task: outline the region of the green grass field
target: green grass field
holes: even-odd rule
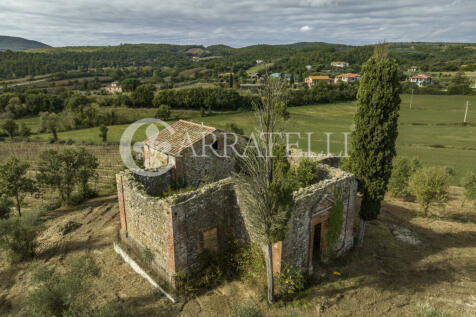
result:
[[[274,63],[263,63],[261,64],[257,64],[253,66],[246,71],[247,74],[253,74],[259,72],[266,71],[264,70],[268,69],[274,65]]]
[[[399,126],[399,136],[397,140],[397,150],[399,156],[418,158],[427,164],[445,166],[453,168],[455,172],[453,179],[453,184],[460,184],[461,178],[470,171],[476,172],[476,96],[444,96],[414,95],[410,110],[410,95],[402,95],[402,99]],[[287,131],[300,132],[302,137],[299,141],[299,147],[306,150],[308,146],[306,132],[312,132],[311,141],[311,150],[315,152],[327,152],[327,137],[326,133],[330,133],[330,151],[334,153],[345,152],[344,132],[351,133],[353,117],[355,110],[355,102],[342,103],[294,107],[289,109],[291,117],[287,124]],[[175,116],[223,129],[229,123],[233,123],[244,129],[247,134],[251,132],[253,124],[253,112],[236,112],[218,113],[211,116],[202,118],[197,111],[174,112]],[[71,139],[78,143],[87,143],[100,144],[99,128],[91,128],[58,133],[61,140]],[[128,115],[135,120],[140,118],[153,117],[155,109],[130,109],[124,108],[119,110],[124,115]],[[109,142],[118,143],[123,132],[130,124],[110,126],[108,138]],[[469,125],[462,126],[466,99],[472,104],[468,115]],[[145,139],[145,126],[135,134],[135,140],[139,141]],[[46,141],[50,138],[50,134],[39,134],[31,138]],[[33,127],[38,124],[35,118],[18,120],[24,122]],[[291,136],[290,141],[297,142],[297,136]]]

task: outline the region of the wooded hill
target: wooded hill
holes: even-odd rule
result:
[[[43,43],[18,37],[4,36],[0,35],[0,51],[7,51],[5,50],[18,51],[31,49],[38,48],[49,47],[49,46]]]
[[[219,72],[235,72],[244,71],[255,65],[257,59],[275,63],[269,71],[298,73],[304,71],[306,65],[311,65],[313,70],[319,71],[329,66],[330,62],[340,60],[349,62],[351,66],[349,71],[360,71],[360,65],[372,55],[373,45],[354,46],[316,42],[284,45],[256,45],[240,48],[233,48],[225,45],[203,46],[156,44],[126,44],[117,46],[95,47],[42,48],[19,52],[8,51],[0,53],[0,79],[9,79],[75,70],[86,71],[94,68],[139,66],[170,67],[185,69],[199,66]],[[417,65],[421,71],[441,71],[472,70],[476,69],[476,44],[424,43],[389,43],[391,55],[397,59],[400,66]]]

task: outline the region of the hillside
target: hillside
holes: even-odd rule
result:
[[[26,39],[18,37],[4,36],[0,35],[0,51],[4,51],[8,50],[17,51],[32,49],[37,48],[49,47],[49,45],[36,41]]]
[[[117,196],[100,197],[73,208],[62,208],[43,215],[43,228],[37,240],[36,257],[34,261],[11,265],[0,252],[0,315],[15,315],[27,302],[27,296],[32,292],[31,275],[41,263],[60,272],[65,271],[72,259],[85,254],[95,257],[102,275],[94,282],[91,299],[94,306],[101,306],[107,303],[123,304],[132,310],[135,316],[166,316],[171,317],[208,316],[229,316],[230,309],[238,303],[248,302],[255,303],[262,311],[264,317],[286,316],[422,316],[413,314],[420,304],[427,303],[454,316],[470,316],[475,306],[474,294],[476,288],[474,254],[476,246],[476,234],[475,215],[469,202],[461,209],[462,188],[452,187],[448,206],[445,211],[433,209],[436,217],[429,219],[420,216],[418,204],[386,197],[379,220],[369,221],[364,248],[355,249],[343,259],[329,265],[323,265],[307,290],[296,300],[286,305],[282,302],[271,308],[266,304],[258,288],[249,286],[245,280],[237,280],[223,284],[212,290],[182,300],[175,305],[170,302],[130,268],[113,250],[113,241],[119,224]]]
[[[9,52],[0,55],[0,79],[10,79],[54,73],[103,68],[123,68],[133,66],[148,66],[156,68],[167,67],[178,69],[181,71],[199,66],[218,73],[228,72],[243,73],[256,64],[258,59],[273,63],[273,68],[269,71],[278,72],[303,73],[307,65],[311,65],[314,72],[325,70],[332,61],[341,60],[349,62],[351,66],[347,71],[360,72],[360,65],[372,55],[374,45],[356,46],[315,42],[304,42],[284,45],[271,45],[263,44],[237,48],[220,45],[206,47],[198,45],[142,44],[125,44],[117,46],[88,47],[39,48],[21,52]],[[390,54],[404,68],[415,64],[423,71],[441,72],[462,70],[469,71],[475,70],[476,50],[474,44],[427,43],[387,43],[390,49]],[[200,61],[193,61],[193,55],[202,57]],[[2,50],[1,39],[0,40],[0,50]]]

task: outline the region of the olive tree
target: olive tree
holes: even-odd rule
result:
[[[5,121],[1,126],[2,129],[7,133],[10,138],[11,139],[12,139],[17,135],[18,131],[18,126],[16,122],[12,119],[7,119],[9,120],[5,120]]]
[[[11,156],[4,164],[0,165],[0,193],[5,195],[14,199],[18,215],[21,216],[21,206],[26,195],[37,191],[34,180],[26,176],[27,171],[29,167],[29,164],[25,162],[21,162],[15,156]]]
[[[429,207],[434,203],[439,203],[441,204],[446,202],[448,197],[449,180],[450,178],[448,173],[444,168],[432,166],[434,167],[425,167],[417,171],[410,179],[410,187],[418,202],[421,206],[424,212],[425,216],[428,216]]]
[[[38,168],[37,180],[40,185],[57,190],[62,201],[67,204],[71,204],[71,194],[76,187],[84,199],[89,195],[88,181],[92,178],[97,177],[96,170],[98,166],[97,158],[92,154],[88,153],[83,147],[79,149],[65,149],[62,153],[55,150],[47,150],[40,153],[40,158]]]

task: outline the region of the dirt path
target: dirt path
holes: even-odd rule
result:
[[[379,219],[368,224],[365,247],[350,252],[346,257],[327,267],[321,269],[323,277],[303,293],[300,298],[284,306],[279,304],[269,310],[263,299],[241,282],[228,283],[187,302],[172,304],[126,265],[112,249],[113,235],[119,224],[118,211],[115,195],[92,200],[76,208],[62,209],[49,213],[46,217],[43,230],[38,240],[37,258],[32,262],[12,266],[0,258],[0,315],[13,313],[21,307],[30,289],[29,282],[35,264],[44,263],[55,266],[58,271],[65,270],[71,258],[87,253],[93,255],[101,267],[101,276],[95,283],[96,305],[102,305],[107,302],[122,302],[134,309],[136,316],[226,316],[232,306],[236,303],[250,300],[258,304],[268,316],[405,316],[414,311],[417,304],[427,302],[441,310],[451,312],[453,316],[469,316],[476,311],[476,210],[469,202],[461,209],[461,189],[452,187],[452,196],[446,211],[440,213],[440,217],[429,219],[417,216],[417,204],[388,198],[385,202]],[[340,272],[341,276],[333,275],[334,271]]]

